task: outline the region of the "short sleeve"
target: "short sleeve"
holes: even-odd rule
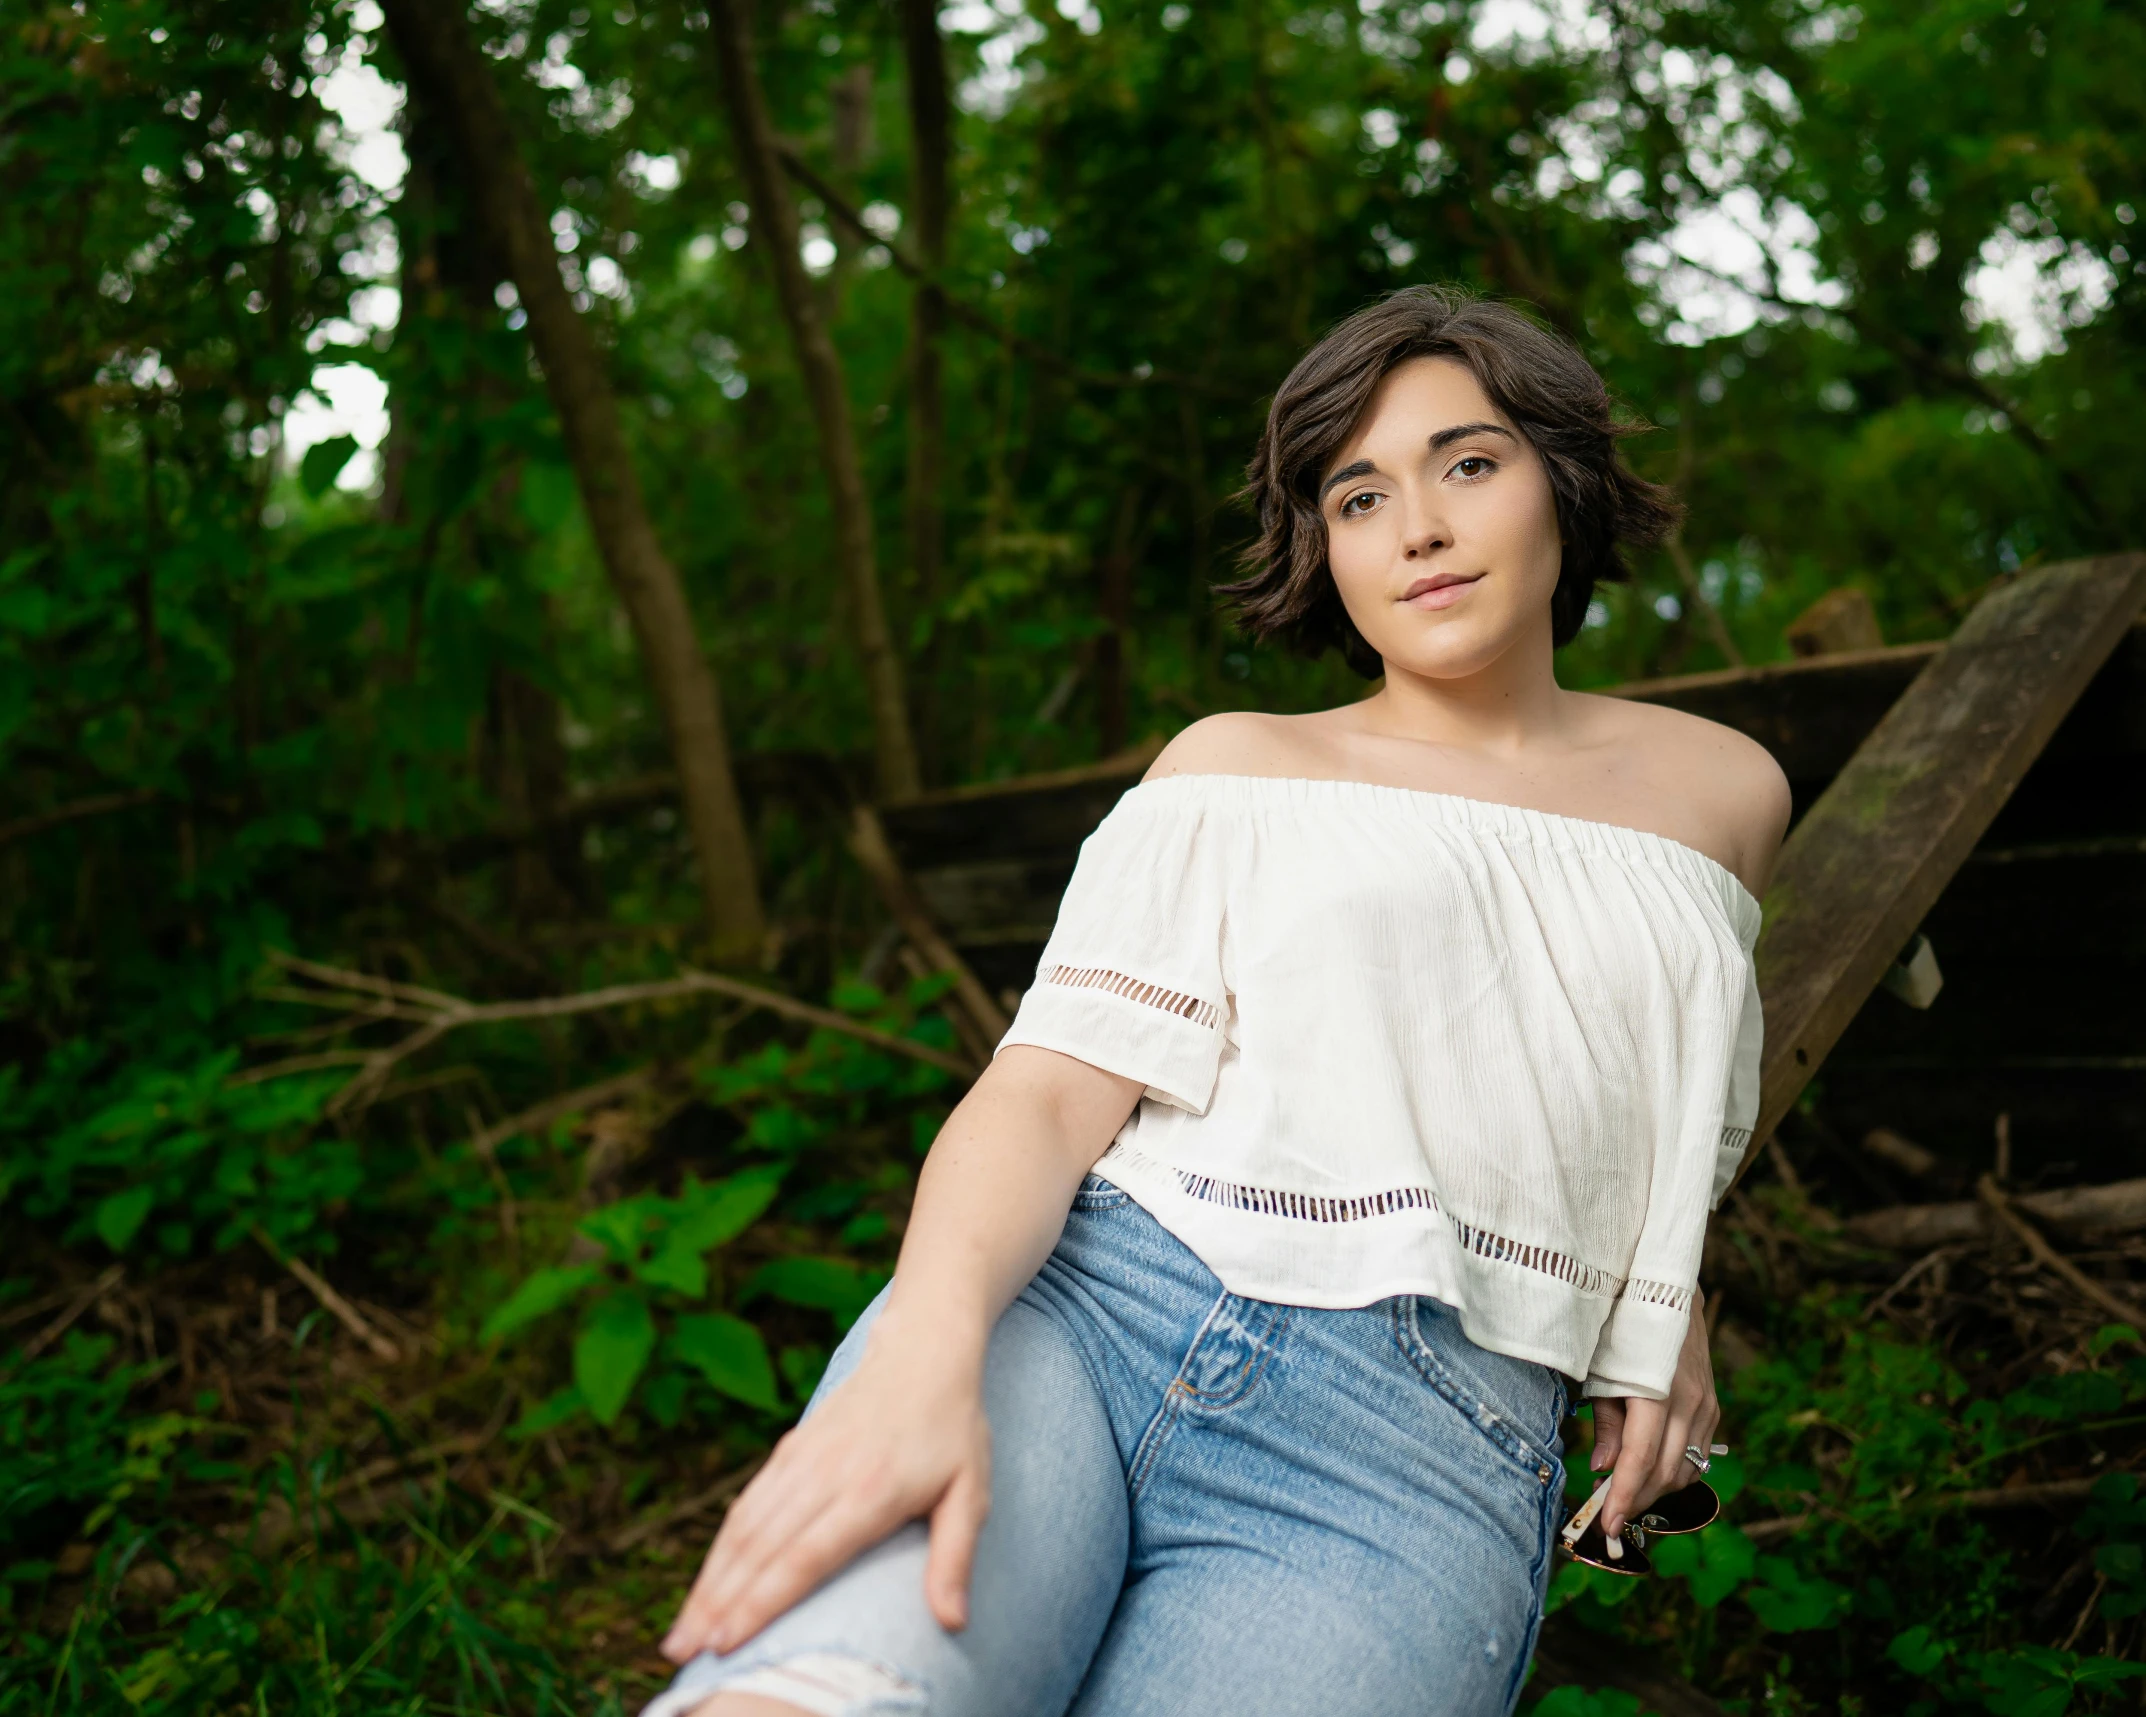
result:
[[[1761,1057],[1763,1046],[1763,1011],[1754,962],[1747,962],[1745,990],[1730,1070],[1723,1129],[1718,1150],[1709,1208],[1718,1208],[1735,1177],[1751,1142],[1760,1106]]]
[[[1084,842],[1036,975],[999,1047],[1028,1045],[1050,1049],[1142,1083],[1148,1096],[1200,1115],[1211,1101],[1223,1051],[1229,1001],[1222,970],[1226,896],[1222,830],[1211,802],[1170,779],[1133,788]]]

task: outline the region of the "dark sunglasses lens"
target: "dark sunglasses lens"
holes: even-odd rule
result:
[[[1666,1493],[1651,1503],[1639,1518],[1641,1524],[1649,1533],[1678,1534],[1697,1531],[1711,1524],[1719,1516],[1721,1505],[1717,1493],[1703,1480],[1695,1480],[1689,1484]]]
[[[1621,1543],[1622,1557],[1611,1559],[1601,1527],[1598,1522],[1589,1526],[1566,1551],[1575,1560],[1621,1576],[1642,1577],[1653,1573],[1652,1564],[1645,1551],[1634,1544],[1628,1530]]]

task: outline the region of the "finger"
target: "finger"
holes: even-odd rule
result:
[[[662,1649],[676,1661],[683,1661],[705,1648],[725,1653],[740,1642],[727,1622],[741,1594],[761,1578],[769,1562],[830,1506],[832,1499],[825,1484],[794,1482],[773,1487],[754,1518],[727,1518]]]
[[[1698,1476],[1697,1469],[1684,1453],[1693,1443],[1691,1421],[1686,1418],[1671,1421],[1665,1428],[1652,1476],[1651,1493],[1644,1501],[1649,1503],[1665,1492],[1682,1487]]]
[[[1720,1427],[1720,1413],[1718,1403],[1710,1397],[1701,1407],[1693,1422],[1690,1441],[1710,1458]],[[1707,1476],[1694,1471],[1693,1477]]]
[[[988,1482],[971,1466],[962,1469],[930,1516],[930,1540],[925,1579],[927,1600],[940,1625],[950,1632],[959,1632],[968,1625],[969,1591],[977,1540],[989,1510]]]
[[[1605,1536],[1616,1536],[1638,1504],[1659,1451],[1664,1414],[1662,1404],[1635,1398],[1628,1402],[1623,1438],[1612,1479],[1611,1493],[1602,1513]]]
[[[702,1610],[708,1619],[707,1647],[723,1654],[735,1649],[749,1634],[741,1631],[741,1619],[751,1594],[765,1585],[778,1567],[812,1539],[824,1521],[860,1500],[824,1483],[817,1483],[791,1496],[789,1507],[765,1517],[751,1531],[733,1543],[714,1567]]]
[[[885,1502],[868,1505],[853,1501],[825,1512],[778,1554],[767,1560],[753,1581],[727,1605],[721,1621],[721,1651],[735,1651],[867,1549],[879,1543],[911,1516]]]
[[[671,1661],[683,1664],[702,1650],[711,1617],[705,1605],[717,1556],[718,1539],[710,1548],[684,1602],[659,1647],[659,1651]]]
[[[1590,1470],[1599,1473],[1613,1468],[1622,1444],[1626,1415],[1624,1401],[1598,1397],[1594,1402],[1594,1437],[1590,1460]]]

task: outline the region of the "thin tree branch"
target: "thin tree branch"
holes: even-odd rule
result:
[[[1052,348],[1007,329],[983,309],[944,291],[940,286],[948,315],[1026,358],[1085,386],[1132,389],[1168,386],[1238,402],[1247,396],[1186,372],[1156,368],[1145,373],[1100,371],[1077,365]],[[901,246],[871,231],[855,206],[811,167],[789,143],[777,143],[777,154],[785,171],[824,205],[828,214],[864,243],[884,247],[895,269],[919,284],[935,283],[935,276]]]
[[[651,1063],[544,1100],[516,1114],[483,1127],[472,1134],[471,1145],[480,1156],[487,1156],[509,1138],[532,1132],[565,1115],[589,1109],[643,1089],[655,1082],[661,1072],[657,1063]]]
[[[137,789],[89,796],[67,804],[0,823],[0,846],[70,823],[150,803],[161,796],[155,789]]]
[[[125,1273],[124,1264],[114,1264],[81,1290],[59,1315],[27,1341],[0,1372],[0,1376],[33,1359],[62,1335],[101,1298],[119,1284]]]
[[[714,973],[690,971],[676,978],[613,986],[570,995],[481,1004],[427,991],[433,1005],[423,1009],[398,1000],[395,1016],[418,1027],[394,1044],[366,1053],[355,1076],[329,1100],[326,1113],[344,1114],[374,1101],[396,1067],[455,1030],[469,1026],[561,1018],[637,1004],[707,994],[725,995],[800,1023],[846,1035],[886,1052],[917,1060],[970,1081],[977,1069],[964,1059],[777,992]],[[383,988],[408,994],[411,987],[278,954],[277,961],[316,979],[327,993],[340,988],[376,1003]],[[337,1006],[334,994],[291,991],[283,999],[312,1001],[316,1005]],[[377,1004],[353,1011],[380,1018]]]
[[[849,846],[910,942],[933,969],[955,974],[955,992],[975,1026],[988,1042],[995,1044],[1009,1028],[1011,1022],[952,944],[941,933],[895,855],[879,816],[870,806],[859,805],[853,813]]]
[[[2085,1274],[2055,1250],[2024,1217],[1990,1174],[1984,1173],[1977,1182],[1977,1196],[2020,1241],[2037,1263],[2068,1285],[2082,1297],[2126,1323],[2136,1326],[2146,1319],[2146,1307],[2124,1301]]]
[[[355,1307],[300,1258],[286,1254],[257,1223],[252,1230],[253,1236],[277,1263],[287,1270],[311,1292],[321,1305],[384,1362],[395,1363],[401,1356],[395,1344],[373,1327]]]
[[[747,192],[756,248],[765,258],[810,404],[834,521],[839,577],[870,704],[879,792],[888,799],[912,796],[921,784],[900,652],[888,622],[877,564],[874,528],[842,364],[800,255],[797,210],[781,167],[781,152],[759,75],[746,0],[708,0],[708,20],[722,97]]]

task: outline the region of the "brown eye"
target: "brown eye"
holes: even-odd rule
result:
[[[1471,455],[1458,460],[1454,468],[1454,474],[1467,478],[1475,478],[1488,474],[1494,467],[1494,462],[1485,456]]]
[[[1375,492],[1364,491],[1350,496],[1341,505],[1339,512],[1345,518],[1357,517],[1370,510],[1378,498]]]

